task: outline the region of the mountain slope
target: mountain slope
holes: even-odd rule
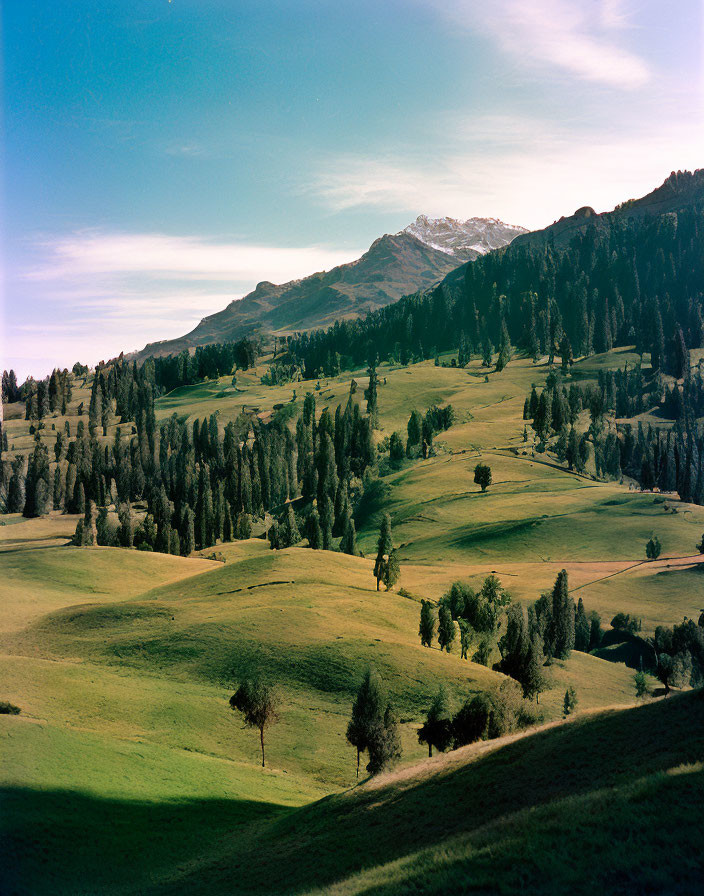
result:
[[[357,894],[435,893],[594,892],[595,887],[606,893],[694,893],[704,870],[696,820],[704,793],[704,698],[700,690],[633,708],[585,715],[494,743],[480,743],[383,777],[293,812],[258,829],[251,837],[235,835],[220,843],[217,858],[190,868],[157,891],[161,893],[279,892]],[[247,862],[247,852],[256,850],[257,862]]]
[[[672,172],[662,185],[641,198],[628,200],[622,203],[610,212],[597,213],[590,207],[586,206],[579,209],[571,216],[563,217],[544,229],[520,235],[515,239],[514,248],[533,247],[551,243],[560,248],[567,246],[574,236],[591,225],[600,229],[609,225],[616,220],[642,219],[680,210],[695,203],[704,201],[704,169],[699,169],[692,172],[686,171]]]
[[[238,339],[259,331],[282,334],[330,325],[337,320],[355,318],[387,305],[403,296],[432,286],[464,261],[473,259],[489,250],[506,244],[525,229],[501,223],[495,219],[470,219],[462,223],[449,218],[432,219],[422,216],[400,233],[379,237],[358,260],[305,278],[278,285],[265,281],[258,284],[255,290],[239,300],[234,300],[223,310],[205,318],[189,333],[180,338],[147,345],[136,357],[141,360],[151,355],[169,355],[200,345]]]

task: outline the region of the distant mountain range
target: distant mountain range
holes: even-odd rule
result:
[[[473,218],[461,221],[446,217],[434,219],[423,215],[399,233],[383,236],[374,241],[368,251],[357,260],[320,273],[279,285],[264,281],[242,299],[233,301],[223,310],[205,318],[189,333],[180,338],[149,344],[134,356],[139,360],[152,356],[165,356],[205,344],[234,340],[260,332],[284,334],[330,325],[337,320],[355,318],[389,304],[405,295],[431,287],[464,262],[473,260],[489,251],[506,245],[519,235],[528,233],[525,228],[506,224],[494,218]]]

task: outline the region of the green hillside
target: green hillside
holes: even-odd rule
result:
[[[618,611],[641,619],[643,636],[697,615],[702,606],[701,556],[694,550],[704,528],[704,508],[595,477],[593,466],[573,473],[524,428],[523,402],[533,383],[542,385],[550,367],[518,358],[503,371],[486,373],[475,360],[463,369],[426,362],[379,367],[378,470],[355,509],[361,557],[299,546],[273,551],[261,537],[215,545],[223,564],[206,548],[188,557],[114,547],[79,547],[69,544],[79,516],[55,511],[36,520],[5,514],[1,528],[0,698],[20,707],[20,715],[0,715],[3,764],[3,882],[10,893],[331,892],[443,892],[472,883],[475,892],[512,892],[549,876],[556,892],[586,878],[616,893],[635,881],[647,891],[666,879],[685,892],[694,872],[687,838],[663,850],[701,789],[701,744],[694,734],[701,704],[688,694],[635,707],[633,674],[617,645],[592,655],[575,650],[546,669],[548,689],[529,708],[543,727],[533,736],[460,749],[428,762],[416,734],[440,682],[456,711],[471,694],[496,691],[507,678],[489,667],[500,658],[495,646],[487,666],[461,659],[457,636],[451,653],[422,647],[417,633],[421,599],[437,602],[455,580],[478,586],[493,572],[513,598],[529,606],[567,569],[572,596],[600,614],[604,629]],[[248,411],[266,422],[281,404],[299,409],[307,392],[316,394],[317,415],[347,401],[351,376],[359,384],[353,399],[365,411],[366,370],[272,387],[260,383],[270,358],[231,385],[228,378],[180,389],[157,400],[157,418],[201,419],[215,412],[219,430]],[[344,736],[359,681],[368,667],[378,670],[399,716],[403,761],[388,775],[356,787],[355,752]],[[257,731],[245,729],[226,703],[243,675],[263,671],[278,690],[280,720],[267,731],[267,768],[261,769]],[[452,403],[456,422],[435,437],[432,456],[389,464],[385,438],[404,429],[411,411]],[[401,562],[400,580],[391,591],[377,590],[372,570],[379,520],[388,511]],[[586,381],[623,363],[623,353],[615,352],[575,365],[573,380]],[[492,485],[483,494],[472,475],[479,459],[492,467]],[[559,727],[567,687],[576,692],[578,716]],[[645,542],[656,531],[663,546],[661,559],[645,562]],[[32,444],[26,420],[10,421],[17,446]],[[628,826],[631,849],[617,849],[615,836]],[[112,445],[116,420],[100,443]],[[652,822],[667,804],[664,827]],[[82,418],[69,407],[73,427]],[[51,429],[39,436],[52,446]]]

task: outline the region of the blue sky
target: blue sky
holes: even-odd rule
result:
[[[681,0],[667,9],[652,0],[493,0],[386,0],[378,2],[161,0],[101,2],[6,0],[2,8],[4,214],[3,366],[38,375],[78,360],[90,363],[159,338],[174,337],[264,280],[285,281],[356,257],[380,234],[399,230],[418,215],[493,216],[534,229],[587,203],[601,211],[657,186],[673,169],[701,167],[704,162],[704,25],[700,0]]]

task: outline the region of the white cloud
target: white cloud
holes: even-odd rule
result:
[[[331,249],[318,246],[295,248],[275,247],[234,242],[214,242],[193,236],[175,236],[156,233],[107,233],[95,231],[83,231],[40,241],[43,258],[38,266],[23,273],[26,279],[38,281],[66,278],[83,278],[95,275],[147,274],[174,279],[196,279],[241,282],[267,280],[282,282],[332,267],[357,257],[354,252]]]
[[[16,293],[29,296],[29,305],[23,307],[19,322],[6,321],[7,348],[3,354],[21,375],[47,373],[56,364],[71,366],[77,358],[89,363],[142,347],[148,342],[177,337],[189,331],[205,316],[222,309],[249,291],[260,281],[286,282],[356,259],[362,252],[315,246],[293,248],[208,240],[193,236],[175,236],[157,233],[112,233],[96,231],[83,231],[39,240],[33,248],[38,261],[25,269],[13,271],[10,278]],[[12,306],[19,311],[16,299]]]
[[[450,4],[440,0],[418,0],[425,5],[429,5],[457,26],[487,35],[506,53],[519,63],[560,71],[579,79],[626,90],[645,86],[651,79],[651,73],[644,59],[623,44],[623,32],[630,23],[631,15],[621,0],[605,0],[589,3],[572,0],[495,0],[490,4],[473,0],[454,0]]]
[[[359,207],[371,207],[397,212],[437,214],[465,217],[476,215],[497,216],[509,222],[537,229],[587,203],[603,212],[622,200],[647,193],[660,184],[672,169],[701,167],[701,147],[704,143],[704,126],[698,122],[684,128],[660,122],[650,130],[620,135],[583,134],[555,124],[527,119],[493,116],[458,121],[451,132],[457,136],[450,149],[440,149],[423,155],[382,153],[365,156],[342,156],[330,161],[310,189],[337,211]]]

